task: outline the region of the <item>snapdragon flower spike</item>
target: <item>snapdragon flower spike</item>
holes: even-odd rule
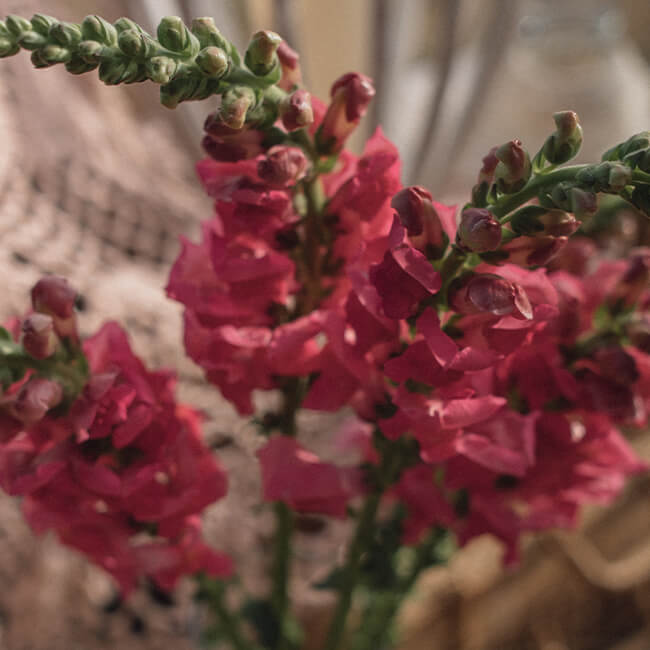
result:
[[[33,313],[23,320],[22,327],[22,342],[23,346],[28,353],[36,359],[45,359],[51,356],[56,350],[59,344],[59,340],[54,329],[54,321],[52,317],[46,314],[37,313]]]
[[[166,371],[150,372],[132,352],[123,331],[115,323],[108,323],[95,335],[82,345],[92,374],[82,394],[64,414],[53,410],[62,397],[61,386],[47,379],[31,376],[21,388],[11,406],[11,414],[22,423],[22,433],[0,443],[0,483],[9,493],[22,496],[25,516],[35,531],[55,530],[62,542],[81,551],[116,579],[126,595],[145,577],[154,580],[161,588],[170,589],[182,575],[203,571],[215,576],[227,575],[231,569],[230,559],[202,544],[196,515],[211,503],[224,496],[227,485],[226,476],[210,450],[202,443],[198,414],[174,401],[172,375]]]
[[[339,78],[333,85],[331,89],[331,102],[316,135],[316,141],[320,152],[325,155],[330,155],[340,151],[348,137],[356,128],[359,122],[365,113],[370,102],[376,93],[370,78],[357,73],[348,73]]]
[[[484,252],[496,250],[501,244],[502,233],[500,224],[489,210],[480,208],[468,208],[462,212],[459,226],[457,231],[456,244],[462,249],[466,251],[477,252]]]

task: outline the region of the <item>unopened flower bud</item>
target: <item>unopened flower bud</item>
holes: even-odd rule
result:
[[[63,397],[63,391],[61,386],[56,382],[42,378],[32,378],[22,387],[16,397],[15,401],[12,403],[11,410],[13,416],[28,426],[34,424],[43,418],[50,409],[58,405],[61,401]]]
[[[465,251],[480,252],[484,252],[496,250],[500,246],[502,236],[500,223],[495,219],[493,214],[489,210],[480,208],[469,208],[463,211],[457,233],[456,244]]]
[[[219,47],[211,46],[200,51],[195,60],[201,71],[207,76],[214,79],[220,79],[228,72],[230,65],[229,59],[225,51]]]
[[[302,82],[302,76],[298,53],[289,46],[286,41],[282,41],[278,48],[277,53],[282,72],[281,79],[278,83],[279,87],[287,91],[291,90]]]
[[[280,106],[280,114],[284,128],[289,132],[304,128],[310,125],[314,120],[313,110],[312,106],[310,93],[303,89],[299,89],[287,96],[282,102]]]
[[[549,261],[566,245],[568,238],[566,237],[542,236],[532,237],[521,236],[503,245],[500,250],[505,254],[502,261],[511,263],[526,267],[543,266]]]
[[[79,44],[78,49],[79,56],[85,61],[89,63],[95,63],[99,61],[99,56],[104,49],[104,45],[94,40],[86,40],[88,41],[83,41]]]
[[[0,34],[0,58],[12,56],[20,51],[20,47],[17,42],[13,39],[7,37]]]
[[[32,30],[32,25],[29,21],[22,17],[17,15],[8,15],[4,24],[11,35],[16,38],[22,35],[21,34]]]
[[[494,179],[494,172],[499,161],[495,154],[498,147],[493,147],[482,160],[483,164],[479,172],[477,183],[472,189],[472,204],[478,207],[482,207],[486,205],[487,201],[487,196]]]
[[[443,254],[448,242],[448,238],[443,230],[440,218],[433,203],[431,194],[424,188],[419,186],[405,188],[395,194],[391,202],[391,206],[397,213],[402,224],[406,229],[411,244],[425,255],[430,260],[439,259]]]
[[[223,96],[218,115],[222,123],[232,129],[240,129],[244,126],[247,114],[249,110],[255,103],[255,94],[250,88],[242,86],[236,86],[228,90]]]
[[[218,29],[215,24],[213,18],[209,17],[194,18],[191,25],[191,32],[198,38],[201,47],[217,46],[223,49],[227,49],[227,42]]]
[[[56,351],[59,341],[54,329],[54,322],[52,317],[46,314],[38,313],[33,313],[24,320],[22,326],[23,335],[22,342],[24,348],[31,356],[37,359],[45,359],[51,356]]]
[[[270,148],[265,158],[261,159],[257,169],[259,177],[268,185],[275,188],[284,188],[293,185],[305,177],[308,167],[308,161],[303,151],[296,147],[277,146]]]
[[[533,316],[533,311],[525,290],[518,283],[512,283],[497,275],[491,274],[479,274],[455,281],[449,289],[449,301],[451,308],[462,314],[489,313],[498,316],[505,316],[509,315],[522,320],[530,320]]]
[[[205,122],[204,127],[207,134],[201,143],[206,152],[214,159],[221,162],[234,162],[255,157],[266,151],[263,145],[264,137],[264,132],[254,129],[245,128],[233,129],[224,124],[218,112],[209,115]]]
[[[53,316],[55,332],[61,337],[69,336],[76,339],[76,322],[74,310],[74,305],[77,294],[65,278],[59,276],[52,275],[41,278],[32,289],[31,294],[32,304],[35,311]]]
[[[423,232],[424,226],[424,214],[433,210],[431,194],[424,188],[419,186],[414,186],[405,188],[395,194],[391,201],[391,206],[397,213],[403,226],[405,227],[408,235],[413,236],[419,235]]]
[[[551,164],[562,164],[576,156],[580,148],[583,140],[582,128],[579,123],[577,114],[572,111],[564,111],[553,114],[553,118],[557,127],[555,132],[547,139],[543,147],[543,155]]]
[[[146,66],[147,76],[155,83],[162,84],[167,84],[173,79],[178,69],[178,64],[176,60],[165,56],[158,56],[147,59]]]
[[[160,23],[157,30],[158,39],[161,45],[169,50],[190,56],[198,53],[200,45],[198,40],[189,30],[180,17],[174,16],[163,17]]]
[[[50,28],[58,22],[57,19],[47,15],[37,13],[33,15],[30,21],[33,31],[43,36],[48,36]]]
[[[532,173],[532,168],[528,152],[524,149],[520,140],[515,139],[497,148],[495,155],[499,161],[494,171],[494,178],[498,189],[501,193],[508,194],[514,193],[522,189],[526,184]]]
[[[71,52],[66,48],[54,45],[47,45],[47,46],[38,51],[41,61],[49,65],[53,65],[57,63],[63,63],[68,62],[71,58]],[[37,53],[34,51],[33,55]]]
[[[117,45],[118,33],[115,27],[107,21],[99,16],[93,15],[86,17],[81,24],[82,38],[89,41],[96,41],[104,45],[113,46]]]
[[[333,154],[341,150],[347,138],[354,130],[365,113],[370,102],[376,93],[370,78],[357,73],[348,73],[337,80],[333,85],[331,91],[331,102],[316,135],[316,139],[319,150],[325,154]]]
[[[78,25],[71,23],[57,21],[49,30],[49,36],[60,46],[68,48],[74,48],[82,39],[82,35],[80,27]]]
[[[157,48],[156,44],[150,37],[139,30],[126,30],[119,33],[118,44],[121,51],[126,55],[133,58],[138,57],[143,58],[147,56]]]
[[[28,32],[24,32],[17,40],[21,48],[32,51],[42,48],[47,44],[47,37],[40,34],[35,31]]]
[[[541,206],[525,206],[514,214],[510,221],[513,231],[519,235],[538,236],[569,236],[577,230],[580,224],[572,215],[564,211],[555,209],[550,210]]]
[[[275,32],[268,30],[261,30],[254,34],[246,51],[244,60],[247,67],[257,76],[264,76],[270,73],[278,63],[276,53],[283,39]]]
[[[107,85],[114,85],[126,82],[133,82],[139,79],[141,72],[141,68],[136,61],[122,60],[108,60],[101,63],[99,69],[99,77],[101,81]],[[142,80],[146,76],[142,74]],[[144,73],[144,66],[142,70]]]

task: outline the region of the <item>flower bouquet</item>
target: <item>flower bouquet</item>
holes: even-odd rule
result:
[[[650,213],[650,132],[640,133],[609,149],[596,164],[567,165],[582,145],[582,129],[574,111],[555,113],[555,129],[532,158],[518,139],[487,151],[464,206],[443,206],[424,187],[402,187],[397,148],[377,129],[359,157],[345,148],[374,95],[371,79],[352,72],[333,82],[329,102],[321,103],[302,86],[299,57],[275,32],[256,32],[242,57],[208,17],[194,20],[190,29],[177,17],[162,19],[155,38],[126,17],[112,24],[95,15],[73,25],[39,13],[29,20],[13,15],[0,22],[0,57],[28,50],[37,69],[61,63],[74,75],[96,70],[107,85],[151,81],[161,86],[161,102],[171,109],[183,101],[209,99],[218,106],[206,119],[199,176],[216,209],[197,242],[185,240],[169,275],[166,295],[184,306],[184,350],[240,414],[251,417],[258,431],[257,469],[262,477],[260,500],[275,516],[267,595],[252,597],[237,579],[239,566],[201,538],[201,512],[227,494],[227,472],[202,438],[200,412],[175,401],[173,371],[145,368],[120,325],[111,321],[84,341],[77,334],[76,292],[63,277],[46,275],[31,289],[31,309],[0,329],[0,487],[22,499],[23,514],[36,533],[49,530],[111,575],[125,598],[144,584],[166,593],[187,575],[210,616],[204,630],[205,643],[224,643],[238,650],[297,650],[303,638],[289,588],[295,522],[309,515],[349,520],[350,534],[344,557],[315,588],[332,591],[336,601],[321,648],[367,650],[390,647],[397,613],[423,569],[446,562],[456,549],[486,532],[503,542],[505,562],[516,562],[523,533],[575,525],[582,503],[611,503],[630,476],[646,470],[619,429],[646,425],[650,406],[650,249],[638,248],[626,260],[605,259],[585,232],[594,219],[604,219],[601,198],[606,194],[647,217]],[[296,419],[301,409],[349,413],[340,430],[322,432],[339,450],[337,462],[325,462],[302,438]],[[255,391],[274,391],[278,408],[259,408]]]

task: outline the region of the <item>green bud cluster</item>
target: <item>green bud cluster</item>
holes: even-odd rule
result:
[[[282,38],[272,32],[259,32],[254,35],[246,54],[246,68],[242,63],[236,48],[222,36],[211,18],[196,18],[189,29],[179,17],[166,17],[161,20],[155,38],[130,19],[121,18],[112,24],[98,16],[88,16],[79,24],[64,22],[43,14],[36,14],[29,20],[13,14],[0,23],[0,58],[15,55],[21,48],[32,52],[32,64],[42,69],[62,62],[70,73],[79,74],[97,69],[101,80],[106,84],[135,83],[149,80],[161,85],[161,102],[172,109],[182,101],[203,99],[215,94],[240,93],[242,88],[246,88],[247,103],[243,112],[241,99],[233,112],[239,116],[231,122],[241,124],[252,120],[268,122],[277,112],[277,105],[281,99],[274,87],[281,76],[276,52]],[[270,96],[264,95],[268,88]]]

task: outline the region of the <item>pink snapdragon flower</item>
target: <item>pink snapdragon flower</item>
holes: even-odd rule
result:
[[[292,438],[285,436],[274,436],[257,453],[261,467],[264,499],[268,501],[282,501],[299,512],[324,514],[340,518],[345,518],[348,502],[357,490],[358,481],[355,470],[348,470],[322,461],[314,454],[306,450]]]

